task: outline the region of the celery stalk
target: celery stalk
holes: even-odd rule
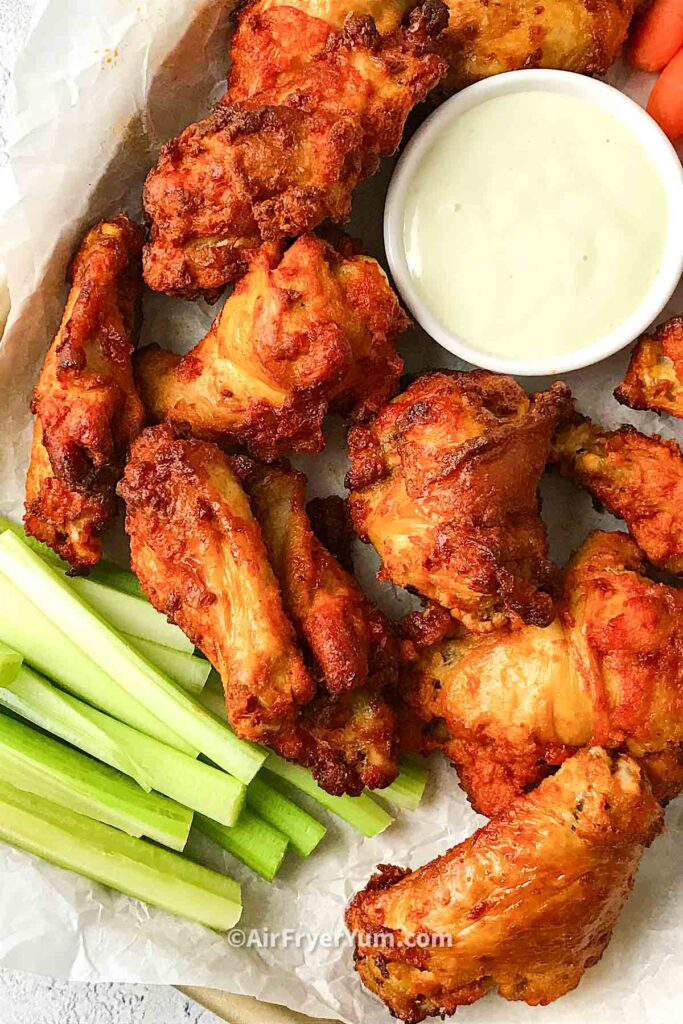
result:
[[[400,762],[400,773],[393,783],[382,789],[373,791],[377,796],[387,799],[400,808],[413,811],[418,807],[422,799],[429,776],[429,771],[422,761],[412,756],[403,756]]]
[[[268,772],[262,769],[247,787],[247,807],[265,821],[272,825],[288,838],[291,845],[301,857],[306,857],[316,848],[326,833],[326,828],[314,818],[267,781]]]
[[[288,845],[288,839],[274,827],[245,809],[233,827],[227,828],[201,815],[196,815],[195,822],[197,828],[209,838],[241,861],[268,881],[272,881],[280,867]]]
[[[84,652],[88,653],[98,665],[112,675],[129,694],[218,765],[246,783],[255,775],[265,759],[265,753],[252,744],[240,740],[223,724],[155,668],[135,650],[71,589],[64,579],[7,530],[0,538],[0,571],[14,580],[25,595],[40,608],[47,617]]]
[[[60,686],[110,715],[126,722],[140,731],[189,754],[196,755],[196,751],[164,722],[145,708],[135,696],[125,691],[108,671],[106,664],[101,667],[58,628],[4,574],[0,573],[0,639],[21,653],[28,664],[56,681]]]
[[[181,651],[192,653],[194,645],[176,625],[171,623],[147,601],[130,595],[83,577],[71,577],[63,575],[62,579],[113,628],[119,631]]]
[[[271,751],[267,756],[266,767],[274,775],[299,789],[354,827],[367,837],[376,836],[392,823],[392,816],[372,798],[367,791],[356,797],[346,796],[335,796],[328,793],[317,784],[309,770],[285,760]]]
[[[0,643],[0,686],[4,686],[16,677],[21,668],[23,661],[23,657],[21,653],[1,642]]]
[[[241,912],[240,889],[237,882],[170,851],[138,839],[7,784],[0,783],[0,838],[61,867],[66,868],[132,896],[220,931],[227,931],[238,922]]]
[[[157,668],[163,672],[172,680],[193,696],[198,696],[201,692],[211,671],[211,664],[205,658],[167,647],[153,641],[122,633],[123,638]]]
[[[0,689],[0,703],[42,728],[136,779],[140,785],[153,789],[189,808],[199,811],[225,825],[233,825],[238,817],[245,799],[245,786],[231,776],[167,746],[92,708],[56,688],[47,680],[24,667],[7,688]]]
[[[59,804],[69,809],[110,825],[138,837],[143,835],[175,850],[182,850],[186,843],[192,821],[192,811],[156,793],[147,793],[125,775],[68,747],[20,722],[0,714],[0,777],[5,782]]]

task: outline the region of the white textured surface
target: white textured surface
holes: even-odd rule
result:
[[[217,1024],[218,1018],[171,988],[115,984],[73,984],[16,972],[0,971],[0,1024]],[[5,96],[11,66],[29,25],[32,0],[0,0],[0,167],[5,161]]]

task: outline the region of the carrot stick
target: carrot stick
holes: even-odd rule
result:
[[[673,141],[683,136],[683,49],[681,49],[669,63],[659,76],[650,95],[647,107],[648,112],[660,126],[669,138]]]
[[[633,66],[643,71],[654,72],[662,70],[683,45],[683,0],[656,0],[653,4],[637,21],[635,30],[631,37],[628,49],[629,60]]]

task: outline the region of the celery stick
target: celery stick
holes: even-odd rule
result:
[[[226,773],[194,759],[138,732],[60,691],[47,680],[25,667],[8,687],[0,690],[0,703],[46,730],[136,779],[140,784],[153,789],[193,810],[199,811],[225,825],[234,825],[244,804],[246,790],[243,784]]]
[[[287,837],[292,846],[300,856],[306,857],[315,849],[326,833],[327,828],[277,789],[267,783],[268,773],[263,768],[247,787],[247,804],[248,808]]]
[[[412,811],[418,807],[422,799],[429,775],[429,771],[423,763],[415,757],[405,755],[400,762],[400,772],[397,778],[387,787],[373,791],[378,796],[389,800],[398,807]]]
[[[14,578],[18,587],[83,651],[87,651],[96,663],[117,679],[125,690],[218,765],[244,782],[250,781],[265,760],[265,753],[252,744],[240,740],[223,724],[155,668],[140,655],[70,588],[63,578],[45,563],[10,532],[6,531],[0,538],[0,571]]]
[[[3,686],[15,678],[21,668],[23,661],[23,657],[21,653],[1,642],[0,643],[0,686]]]
[[[171,623],[147,601],[121,592],[110,587],[83,577],[62,576],[63,580],[114,629],[143,639],[150,640],[176,650],[192,653],[194,645],[177,626]]]
[[[0,640],[19,651],[28,664],[56,681],[60,686],[110,715],[165,743],[194,756],[197,751],[158,717],[146,709],[135,696],[124,690],[108,671],[106,664],[101,667],[58,628],[4,574],[0,573]]]
[[[317,801],[323,806],[356,828],[367,837],[376,836],[392,823],[392,816],[372,798],[367,791],[356,797],[331,795],[316,783],[310,771],[298,765],[286,761],[278,755],[272,752],[267,756],[266,767],[279,779],[283,779]]]
[[[111,827],[67,810],[51,802],[21,791],[10,785],[0,783],[0,838],[61,867],[66,868],[132,896],[220,931],[227,931],[237,923],[241,913],[240,890],[237,882],[168,850],[129,836]]]
[[[125,775],[62,744],[0,713],[0,777],[3,781],[80,813],[139,837],[143,835],[180,852],[186,844],[192,819],[192,812],[169,799],[154,793],[147,793]]]
[[[112,563],[102,560],[96,565],[90,568],[88,578],[135,597],[147,599],[136,576],[131,571],[122,569]],[[71,571],[71,567],[49,546],[25,533],[22,526],[0,515],[0,532],[9,529],[43,559],[54,566],[58,566],[66,573]]]
[[[206,659],[156,643],[152,641],[122,633],[123,638],[157,668],[193,696],[198,696],[201,692],[211,671],[211,665]]]
[[[244,810],[234,827],[227,828],[201,815],[196,815],[195,822],[198,829],[214,842],[222,847],[268,881],[272,881],[280,867],[288,845],[288,840],[284,835],[248,810]]]

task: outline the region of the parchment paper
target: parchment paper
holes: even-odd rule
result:
[[[58,324],[65,296],[64,273],[69,255],[89,222],[122,209],[140,216],[140,185],[160,143],[202,114],[221,91],[226,62],[229,2],[184,0],[42,0],[15,74],[9,172],[16,201],[0,222],[0,245],[7,267],[13,308],[0,352],[0,511],[20,517],[29,439],[29,394],[41,361]],[[313,1015],[339,1018],[352,1024],[387,1022],[387,1010],[363,991],[352,970],[351,950],[341,939],[343,907],[380,861],[418,866],[471,833],[482,821],[470,810],[451,769],[436,757],[426,799],[415,814],[402,814],[386,833],[369,841],[316,807],[330,830],[319,851],[305,863],[293,857],[270,886],[213,847],[191,847],[189,851],[239,877],[244,886],[243,930],[291,931],[300,938],[266,948],[234,948],[235,941],[143,905],[0,844],[0,966],[88,981],[106,980],[211,986],[267,999]],[[493,997],[457,1012],[462,1021],[555,1023],[586,1020],[615,1024],[666,1024],[679,1019],[683,978],[683,800],[667,809],[667,833],[646,853],[636,886],[602,962],[587,973],[578,990],[549,1007],[533,1009]],[[612,426],[629,419],[643,429],[681,437],[681,426],[651,414],[630,414],[610,397],[628,358],[625,354],[567,378],[585,411]],[[591,528],[617,525],[593,510],[589,497],[553,476],[542,484],[554,556],[562,562]],[[144,339],[185,350],[203,334],[217,310],[146,294]],[[357,193],[351,230],[381,259],[381,207],[390,166]],[[310,494],[341,491],[345,463],[342,424],[330,423],[330,444],[322,456],[297,460],[310,476]],[[415,330],[401,344],[409,368],[459,364]],[[407,599],[373,580],[376,561],[367,547],[358,562],[362,581],[390,612],[396,614]],[[643,102],[650,80],[616,71],[614,80]],[[331,945],[310,948],[311,937],[325,933]],[[670,309],[683,311],[681,293]],[[527,381],[528,386],[545,386],[549,381]]]

